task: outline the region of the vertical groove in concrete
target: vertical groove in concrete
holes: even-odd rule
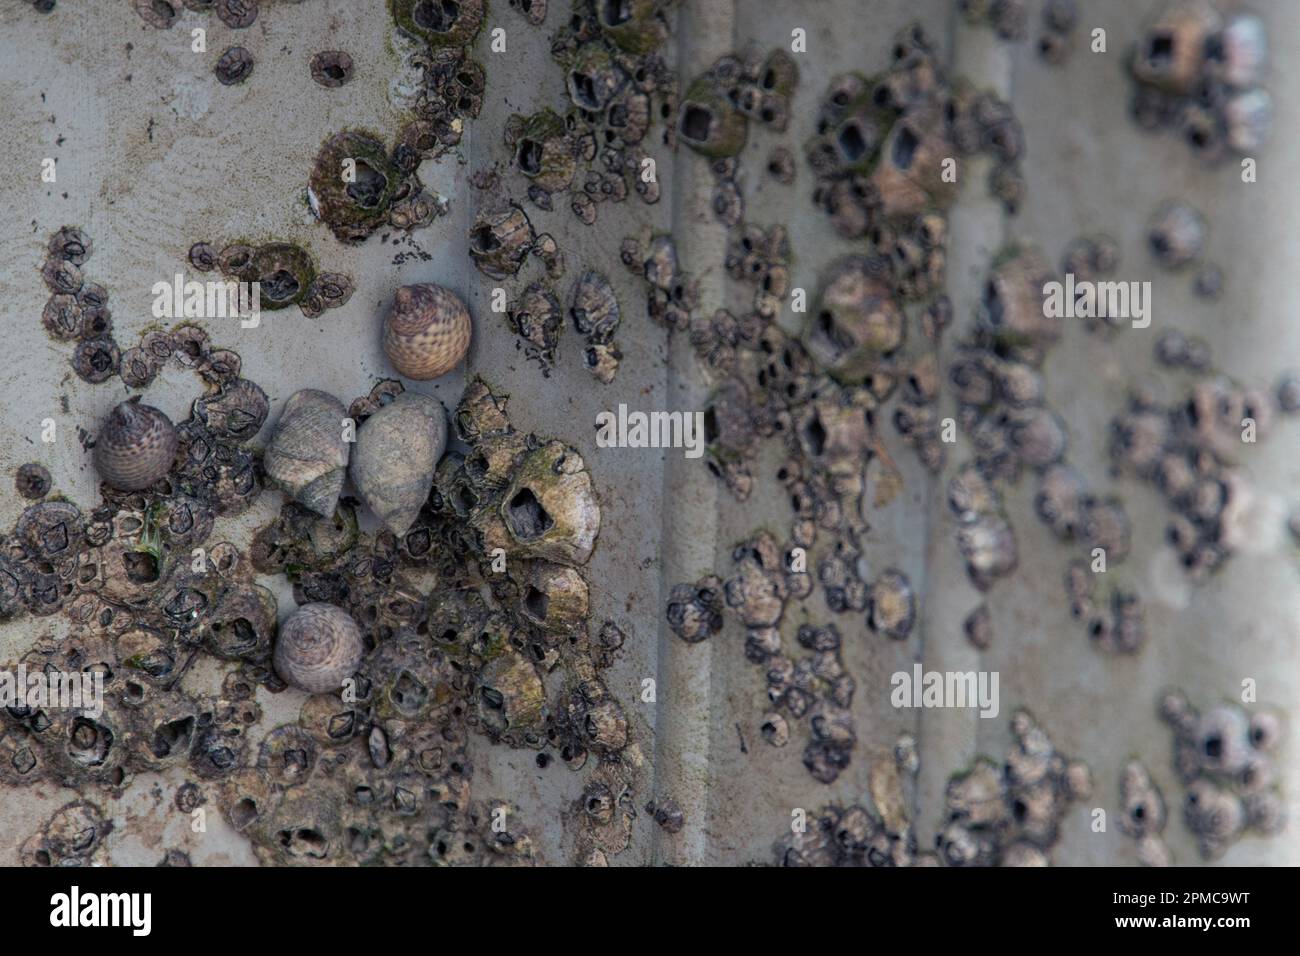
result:
[[[951,477],[973,455],[969,444],[959,432],[956,445],[948,446],[947,460],[933,488],[931,520],[926,548],[926,584],[922,596],[920,660],[925,671],[974,671],[984,666],[980,653],[964,638],[964,619],[983,599],[969,581],[955,542],[955,524],[948,508],[946,488]],[[969,331],[987,264],[1005,238],[1006,216],[999,202],[988,195],[989,158],[978,155],[958,159],[959,194],[950,211],[946,288],[954,307],[953,327],[947,331],[940,346],[941,369],[949,368],[957,343]],[[915,828],[920,846],[930,848],[937,827],[941,825],[947,782],[951,774],[969,766],[979,751],[980,721],[977,710],[962,708],[921,709],[917,744],[921,759],[916,791]],[[953,10],[951,38],[951,76],[955,80],[963,77],[980,89],[990,89],[1004,99],[1010,99],[1011,61],[1005,45],[987,28],[970,26]],[[956,416],[956,406],[947,387],[940,394],[940,417]],[[987,721],[1005,732],[1007,713]]]
[[[719,485],[701,459],[688,459],[670,450],[664,459],[661,574],[654,794],[675,799],[684,811],[685,827],[673,836],[655,827],[653,858],[656,863],[678,865],[706,863],[708,852],[708,797],[710,786],[710,707],[712,698],[714,653],[727,653],[718,640],[686,645],[669,630],[662,612],[673,582],[692,581],[714,569]],[[708,315],[724,304],[725,275],[720,269],[699,270],[701,264],[719,262],[726,249],[726,229],[711,214],[712,184],[708,162],[683,146],[677,149],[672,170],[673,231],[681,264],[699,282],[700,313]],[[685,83],[731,49],[735,23],[734,0],[702,0],[681,6],[676,32],[679,76]],[[686,333],[669,334],[667,408],[689,412],[705,409],[709,387],[696,370],[696,359]]]

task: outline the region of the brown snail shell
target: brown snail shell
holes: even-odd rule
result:
[[[331,395],[314,389],[303,389],[290,396],[272,439],[264,454],[264,465],[267,476],[290,492],[298,503],[325,517],[333,516],[341,492],[349,456],[349,444],[343,437],[343,424],[349,415],[342,403]]]
[[[400,395],[366,419],[358,431],[356,445],[351,458],[349,473],[361,497],[387,528],[400,537],[408,531],[428,497],[437,463],[445,449],[447,436],[446,415],[441,403],[431,397],[408,392]]]
[[[95,448],[95,463],[101,477],[112,487],[125,491],[138,491],[149,487],[167,474],[175,458],[178,442],[176,430],[165,414],[153,407],[140,403],[138,395],[113,408],[99,435]]]
[[[436,378],[450,371],[464,359],[470,342],[472,325],[469,311],[462,300],[448,289],[431,283],[402,286],[396,292],[392,310],[384,321],[383,348],[389,359],[400,374],[412,379],[425,380]]]
[[[280,628],[274,651],[273,662],[276,673],[290,685],[310,693],[324,693],[338,690],[345,680],[355,673],[364,654],[364,644],[360,628],[348,614],[336,606],[324,603],[308,603],[300,607],[284,621]]]

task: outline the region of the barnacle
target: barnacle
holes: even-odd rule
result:
[[[551,110],[543,110],[526,119],[521,126],[514,144],[515,163],[519,170],[545,192],[561,192],[567,189],[572,181],[577,168],[576,159],[563,120]]]
[[[394,21],[401,29],[427,42],[434,47],[464,47],[471,43],[481,27],[486,13],[486,0],[389,0],[389,8]]]
[[[403,178],[392,162],[382,142],[374,135],[364,131],[345,130],[332,136],[323,143],[313,165],[307,191],[308,200],[313,213],[330,227],[336,237],[345,242],[361,241],[387,220],[389,207],[397,197]]]
[[[261,307],[265,309],[280,309],[299,302],[305,297],[316,275],[316,270],[309,254],[302,248],[292,244],[275,242],[259,246],[254,253],[250,266],[250,274],[259,284]]]
[[[593,492],[590,475],[583,460],[573,449],[558,441],[551,441],[531,452],[520,462],[495,514],[485,520],[484,535],[489,550],[499,544],[524,556],[541,558],[571,566],[581,566],[590,558],[600,527],[600,509]]]
[[[469,252],[477,267],[490,278],[503,279],[518,272],[532,247],[536,236],[528,217],[518,205],[482,209],[477,215],[469,234]]]
[[[813,358],[830,373],[843,381],[860,381],[902,345],[905,331],[905,317],[875,263],[864,257],[853,256],[838,261],[831,267],[816,308],[810,311],[803,341]]]
[[[678,134],[683,142],[701,155],[714,159],[733,156],[740,152],[747,139],[748,125],[746,117],[731,102],[714,78],[706,75],[697,79],[686,89],[679,107]]]

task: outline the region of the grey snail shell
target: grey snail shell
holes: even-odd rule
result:
[[[400,395],[365,420],[359,429],[349,468],[353,482],[364,501],[387,528],[400,537],[408,531],[428,497],[437,463],[446,447],[447,429],[445,413],[441,403],[431,397],[408,392]]]
[[[138,491],[149,487],[167,474],[176,456],[178,437],[174,426],[164,413],[139,401],[139,396],[135,396],[113,408],[100,432],[95,447],[95,465],[102,479],[112,487],[125,491]]]
[[[382,345],[386,354],[396,370],[406,377],[419,380],[433,379],[447,373],[464,359],[470,343],[472,327],[470,314],[463,301],[448,289],[431,283],[402,286],[396,291],[393,308],[384,321]]]
[[[336,606],[324,603],[308,603],[300,607],[288,617],[280,627],[273,655],[273,663],[276,673],[291,686],[312,694],[336,691],[356,672],[364,654],[364,644],[360,628],[348,614]]]
[[[288,400],[263,460],[266,475],[292,495],[297,502],[323,516],[332,516],[337,506],[349,458],[349,444],[344,437],[344,423],[349,413],[338,399],[319,390],[305,389],[293,394]]]

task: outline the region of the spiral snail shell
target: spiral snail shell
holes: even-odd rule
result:
[[[297,502],[323,516],[332,516],[337,506],[349,458],[349,443],[344,439],[343,424],[349,415],[342,403],[332,396],[314,389],[304,389],[290,395],[271,441],[264,454],[264,467],[269,478],[291,493]]]
[[[178,437],[174,426],[164,413],[153,407],[140,403],[138,395],[114,407],[101,430],[95,448],[95,464],[103,480],[113,487],[125,491],[137,491],[145,489],[165,476],[173,463],[178,445]]]
[[[412,379],[425,380],[436,378],[450,371],[464,359],[470,342],[472,326],[470,314],[464,302],[447,288],[431,283],[400,286],[395,295],[393,308],[385,320],[383,331],[383,348],[389,359],[400,374]]]
[[[359,429],[349,468],[353,482],[365,502],[388,529],[400,537],[408,531],[428,497],[436,466],[446,446],[447,430],[445,413],[441,403],[431,397],[408,392],[400,395],[365,420]]]
[[[281,624],[273,655],[273,663],[276,673],[290,685],[310,693],[324,693],[338,690],[345,680],[355,673],[364,654],[364,645],[360,628],[348,614],[336,606],[324,603],[308,603],[298,608]]]

